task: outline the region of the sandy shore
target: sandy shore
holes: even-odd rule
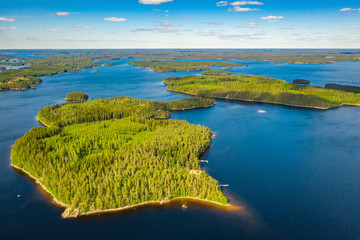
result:
[[[43,121],[39,120],[37,116],[36,117],[37,122],[38,121],[43,125],[47,127],[50,127],[50,125],[44,123]]]
[[[169,200],[151,201],[150,201],[132,205],[127,206],[113,209],[98,210],[86,212],[87,213],[80,213],[78,216],[82,216],[91,215],[101,213],[113,212],[117,212],[143,206],[150,205],[161,205],[170,203],[179,200],[188,200],[197,202],[210,205],[221,207],[228,207],[231,205],[227,204],[223,204],[213,201],[199,198],[195,197],[177,197]],[[66,218],[70,218],[73,216],[68,217],[62,217]],[[76,215],[72,217],[77,217]]]

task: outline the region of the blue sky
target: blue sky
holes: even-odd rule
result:
[[[360,48],[360,0],[348,0],[336,1],[322,0],[299,0],[227,1],[197,0],[96,0],[63,0],[59,1],[47,0],[0,0],[0,49],[27,48]]]

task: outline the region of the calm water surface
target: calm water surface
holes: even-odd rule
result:
[[[217,134],[209,150],[202,158],[210,161],[202,165],[207,172],[221,183],[230,185],[224,192],[237,204],[245,208],[225,211],[192,203],[186,211],[178,204],[159,207],[146,207],[123,212],[70,219],[61,219],[62,209],[54,206],[34,182],[9,166],[11,145],[33,127],[40,126],[35,117],[39,108],[64,101],[65,94],[71,91],[85,91],[93,98],[121,96],[167,101],[187,97],[183,95],[167,92],[162,80],[166,77],[200,73],[201,72],[155,73],[148,69],[141,69],[127,65],[125,59],[116,62],[115,66],[100,67],[100,72],[92,73],[93,69],[86,69],[81,73],[66,73],[44,78],[35,90],[0,92],[0,239],[18,239],[22,238],[45,239],[92,239],[96,238],[117,239],[185,239],[360,239],[360,107],[344,107],[325,111],[300,109],[262,104],[243,104],[220,101],[213,108],[171,113],[174,119],[185,119],[191,123],[206,125]],[[360,63],[340,63],[325,65],[304,65],[274,64],[266,62],[243,62],[250,66],[231,69],[232,73],[270,76],[290,81],[296,78],[305,78],[320,86],[329,82],[360,85]],[[267,113],[258,113],[259,108]]]

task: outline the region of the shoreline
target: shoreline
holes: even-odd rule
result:
[[[65,211],[70,208],[70,206],[62,202],[56,198],[54,194],[49,191],[39,180],[39,179],[35,177],[31,174],[22,168],[14,165],[11,161],[10,166],[26,175],[42,188],[45,192],[51,196],[51,201],[56,205],[60,207],[65,208],[64,212],[61,215],[63,219],[70,218],[76,218],[82,216],[92,215],[102,213],[114,212],[118,212],[131,209],[134,209],[138,207],[149,205],[158,205],[160,206],[164,204],[168,204],[174,201],[181,200],[188,200],[196,202],[199,202],[203,204],[207,204],[219,207],[226,207],[226,208],[230,206],[230,204],[223,204],[215,201],[193,197],[183,196],[185,197],[178,197],[167,200],[149,201],[136,204],[117,208],[112,209],[96,210],[78,214],[79,215],[64,215]]]
[[[216,102],[214,103],[213,104],[208,106],[198,107],[195,106],[190,108],[185,108],[179,109],[167,110],[170,112],[174,112],[189,111],[199,109],[205,109],[210,108],[216,105]]]
[[[80,213],[79,215],[75,216],[64,216],[62,215],[63,218],[74,218],[82,216],[92,215],[97,214],[115,212],[120,212],[125,210],[134,209],[138,207],[140,207],[150,205],[156,205],[160,206],[164,204],[168,204],[175,201],[182,200],[188,200],[196,202],[201,202],[199,203],[213,205],[219,207],[226,207],[226,208],[230,206],[230,204],[223,204],[211,200],[203,199],[196,197],[177,197],[167,200],[149,201],[136,204],[117,208],[112,209],[98,210],[91,211],[84,213]]]
[[[320,110],[327,110],[344,106],[350,106],[359,107],[360,105],[352,104],[354,105],[348,104],[341,104],[340,106],[328,107],[318,107],[304,106],[296,105],[281,103],[271,102],[255,100],[243,99],[239,100],[241,99],[222,98],[216,97],[210,97],[208,98],[213,98],[217,100],[221,100],[225,101],[229,100],[230,101],[243,102],[256,103],[267,104],[285,106],[290,107],[307,109]],[[166,89],[170,92],[185,94],[190,96],[194,96],[196,97],[198,95],[186,93],[174,90],[172,90]],[[169,86],[168,84],[165,85]]]
[[[64,208],[68,208],[69,206],[66,204],[57,199],[54,194],[49,191],[39,180],[39,179],[35,177],[24,169],[15,165],[11,162],[10,165],[12,167],[19,171],[20,171],[26,175],[31,179],[35,181],[35,183],[39,185],[42,189],[52,197],[52,202],[59,206]]]
[[[36,114],[36,120],[41,124],[46,127],[50,127],[51,126],[47,124],[40,120]]]

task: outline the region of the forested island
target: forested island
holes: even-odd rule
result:
[[[127,62],[128,64],[142,68],[151,68],[153,71],[158,72],[165,72],[188,71],[195,71],[210,70],[210,66],[217,67],[222,67],[226,69],[230,69],[234,67],[241,66],[246,66],[243,64],[228,62],[220,62],[198,61],[167,61],[151,60],[149,61],[131,61]]]
[[[98,62],[93,62],[91,57],[87,55],[55,55],[57,56],[38,58],[35,59],[31,58],[25,59],[23,63],[18,64],[30,65],[24,68],[14,69],[9,69],[1,71],[0,76],[0,90],[24,90],[30,88],[36,88],[35,84],[40,83],[42,80],[38,77],[52,75],[65,72],[81,72],[80,68],[90,68],[95,66],[99,66],[102,64]]]
[[[87,101],[89,97],[86,93],[78,92],[70,92],[72,93],[68,93],[65,98],[66,101],[69,101],[74,103],[83,102]]]
[[[91,100],[81,103],[66,103],[45,107],[38,112],[38,119],[48,127],[38,127],[31,130],[21,138],[16,141],[11,153],[11,160],[14,167],[25,172],[35,179],[43,188],[53,195],[56,202],[67,208],[61,216],[65,217],[74,217],[104,211],[119,210],[151,203],[161,203],[178,198],[194,199],[210,202],[224,206],[228,205],[228,201],[221,191],[218,182],[200,169],[199,157],[209,146],[212,134],[211,130],[203,126],[190,124],[185,121],[167,119],[170,115],[168,110],[177,109],[190,109],[198,107],[209,107],[216,103],[213,99],[195,98],[184,99],[171,102],[160,102],[135,99],[127,97]]]
[[[202,75],[211,76],[224,76],[231,75],[231,72],[220,70],[209,70],[201,72]]]
[[[164,83],[168,85],[167,89],[170,91],[178,92],[200,97],[209,97],[223,99],[259,102],[310,108],[325,109],[347,105],[360,106],[360,94],[335,90],[312,86],[302,85],[298,85],[281,80],[267,77],[247,75],[225,76],[191,76],[181,77],[171,77],[164,80]]]
[[[103,63],[103,66],[114,66],[114,63],[112,62],[107,62]]]
[[[0,62],[9,62],[11,60],[15,60],[13,59],[17,60],[21,60],[22,58],[17,56],[5,54],[1,54],[0,52]]]
[[[298,84],[307,84],[308,85],[312,83],[308,80],[302,79],[295,79],[294,78],[293,83]]]

